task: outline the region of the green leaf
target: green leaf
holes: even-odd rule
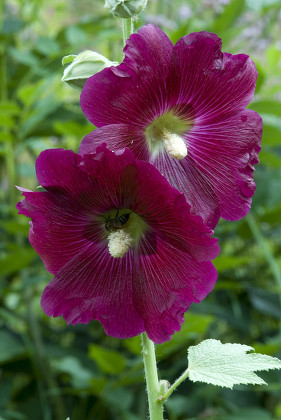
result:
[[[252,407],[246,407],[248,408],[243,408],[238,410],[233,414],[229,415],[224,418],[224,420],[273,420],[273,417],[266,411],[258,408]]]
[[[89,387],[91,381],[95,376],[92,372],[85,368],[83,366],[80,361],[76,358],[71,356],[67,356],[62,359],[58,360],[53,360],[52,365],[58,372],[65,373],[69,374],[71,378],[74,388],[80,388]]]
[[[280,60],[281,56],[281,52],[279,48],[276,47],[276,45],[270,45],[266,51],[266,56],[268,63],[269,70],[274,69]]]
[[[255,60],[255,64],[258,72],[258,76],[256,84],[255,93],[258,93],[263,85],[263,84],[265,80],[265,71],[263,63],[260,63],[256,58]]]
[[[91,392],[92,392],[97,395],[100,395],[103,391],[106,386],[107,382],[107,378],[103,377],[100,378],[93,379],[92,378],[90,382],[91,384]]]
[[[55,121],[54,124],[54,128],[57,133],[61,135],[74,136],[75,136],[81,139],[92,131],[93,131],[93,126],[90,124],[81,124],[77,122],[70,121],[66,122]]]
[[[202,382],[232,389],[233,385],[244,384],[265,384],[267,383],[253,372],[257,371],[265,371],[273,369],[281,369],[281,361],[270,356],[254,353],[246,353],[254,349],[250,346],[238,344],[223,344],[218,340],[208,339],[195,346],[191,346],[188,350],[188,370],[190,380],[194,382]]]
[[[264,214],[258,217],[259,221],[259,222],[263,222],[272,224],[277,223],[281,223],[281,205],[279,205],[275,207],[267,210]]]
[[[11,133],[2,131],[0,131],[0,142],[4,142],[3,143],[7,142],[9,143],[13,141],[13,137]]]
[[[35,68],[39,68],[40,67],[40,63],[38,57],[28,50],[22,51],[24,50],[17,50],[16,48],[10,47],[8,51],[12,58],[19,63],[20,63],[27,66]]]
[[[78,55],[72,54],[65,56],[62,58],[62,63],[63,67],[64,65],[72,63],[73,61],[77,56]]]
[[[103,395],[104,400],[105,400],[107,405],[110,405],[116,409],[118,409],[117,408],[123,412],[128,410],[132,403],[133,397],[134,399],[132,392],[129,392],[122,388],[116,389],[109,388],[110,390],[111,391],[104,390]]]
[[[245,0],[232,0],[224,9],[222,13],[216,21],[213,26],[212,29],[214,32],[219,33],[227,29],[232,26],[235,21],[241,14],[242,13],[245,6]]]
[[[262,150],[259,155],[260,163],[274,168],[280,168],[281,166],[281,157],[277,155],[278,154],[272,152],[268,152],[264,150]]]
[[[263,132],[262,145],[265,146],[280,146],[281,144],[281,129],[280,125],[279,127],[271,126],[273,125],[264,124],[263,128]]]
[[[255,288],[249,289],[250,295],[249,297],[253,305],[257,310],[263,314],[272,316],[273,318],[280,319],[281,317],[281,311],[280,302],[279,298],[276,293],[271,293],[262,289]]]
[[[13,388],[13,382],[12,378],[7,379],[6,377],[5,381],[0,381],[3,383],[0,383],[0,405],[1,409],[9,404],[9,402],[11,399]],[[1,420],[1,416],[0,415],[0,420]]]
[[[35,47],[37,51],[46,56],[56,56],[60,51],[60,49],[58,43],[53,39],[46,37],[40,37],[36,43],[36,45]]]
[[[122,340],[122,345],[129,350],[132,354],[136,355],[140,355],[141,351],[141,344],[140,335],[134,337]]]
[[[0,127],[3,126],[1,127],[9,128],[13,128],[15,125],[13,118],[12,118],[8,115],[2,115],[0,121]]]
[[[22,128],[20,133],[20,137],[22,138],[26,137],[32,133],[40,125],[50,114],[54,112],[59,108],[60,104],[51,96],[45,98],[40,102],[36,108],[29,112],[23,124],[22,123]]]
[[[111,374],[119,374],[124,370],[125,366],[125,359],[122,355],[115,351],[106,349],[94,344],[90,344],[89,349],[89,356],[96,362],[99,367],[101,371]]]
[[[277,339],[272,339],[265,343],[260,343],[258,342],[254,343],[254,348],[255,348],[257,352],[261,352],[273,355],[274,354],[280,350],[281,346],[281,337],[277,337]]]
[[[4,34],[5,35],[10,35],[15,33],[19,31],[24,26],[24,22],[23,21],[16,18],[8,18],[3,21],[3,25],[1,31],[0,29],[0,33]]]
[[[42,85],[42,84],[39,80],[39,82],[33,84],[29,84],[25,85],[18,89],[17,94],[18,97],[22,103],[26,106],[31,106],[34,102],[38,96]]]
[[[7,233],[12,234],[18,234],[28,236],[29,226],[30,228],[29,224],[25,223],[21,223],[16,221],[10,220],[11,221],[6,220],[4,221],[0,221],[0,227],[4,229]]]
[[[72,26],[67,27],[65,34],[67,42],[72,45],[80,45],[80,46],[86,43],[87,39],[87,35],[85,31],[77,26],[72,25]]]
[[[281,115],[281,102],[273,100],[272,101],[268,100],[263,100],[256,102],[252,103],[249,105],[249,109],[255,110],[256,112],[261,113],[270,114]]]
[[[0,330],[0,363],[2,363],[10,361],[21,356],[25,353],[25,349],[18,339],[16,339],[14,335],[5,330]]]
[[[0,271],[2,275],[7,275],[20,270],[21,269],[30,265],[33,259],[36,258],[37,254],[36,253],[33,249],[29,247],[28,249],[24,249],[18,250],[5,257],[0,260]]]
[[[247,6],[251,9],[257,11],[261,11],[263,8],[272,6],[281,4],[280,3],[280,0],[247,0]]]
[[[228,256],[227,256],[218,256],[214,262],[214,264],[218,272],[221,272],[227,270],[232,269],[235,267],[240,267],[240,266],[248,264],[251,260],[251,258],[249,257]]]
[[[4,115],[15,115],[19,113],[20,112],[20,108],[16,102],[12,101],[1,101],[0,104],[0,113],[1,117]]]
[[[197,314],[189,312],[186,314],[186,318],[180,332],[176,332],[173,336],[172,340],[164,343],[157,346],[157,352],[160,358],[163,356],[166,356],[181,348],[186,346],[186,339],[195,339],[204,334],[214,319],[214,317],[210,315]]]

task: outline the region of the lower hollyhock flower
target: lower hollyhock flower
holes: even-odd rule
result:
[[[80,156],[71,151],[60,149],[43,151],[37,159],[36,170],[39,183],[46,190],[34,192],[20,188],[26,198],[17,205],[19,213],[31,218],[29,239],[32,245],[42,259],[47,269],[55,276],[43,291],[41,305],[48,316],[63,316],[69,324],[87,323],[92,319],[100,321],[108,335],[120,338],[132,337],[145,331],[154,342],[160,343],[168,340],[184,320],[183,314],[193,302],[198,303],[213,289],[218,274],[210,260],[220,252],[216,239],[211,238],[212,230],[205,225],[200,217],[192,215],[184,196],[171,186],[155,167],[147,162],[137,160],[128,149],[115,154],[102,146],[93,154]]]
[[[210,227],[214,227],[220,216],[228,220],[237,220],[248,214],[255,189],[253,178],[254,165],[258,163],[262,131],[262,120],[256,112],[244,108],[252,99],[255,88],[257,73],[254,63],[248,56],[243,54],[233,55],[221,52],[221,40],[214,34],[205,32],[193,33],[183,37],[174,45],[160,29],[150,24],[142,28],[135,34],[131,35],[124,50],[125,60],[118,66],[105,69],[87,80],[81,95],[81,107],[87,118],[99,128],[87,136],[81,143],[80,154],[92,152],[106,139],[109,149],[116,150],[128,146],[137,158],[151,162],[164,174],[172,185],[185,194],[194,214],[200,214]]]

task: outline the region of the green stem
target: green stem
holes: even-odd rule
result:
[[[123,43],[124,47],[126,45],[126,41],[130,36],[133,32],[133,22],[132,18],[125,18],[123,19],[122,19],[123,37]]]
[[[188,378],[189,374],[188,369],[187,370],[183,372],[183,373],[170,387],[166,393],[161,398],[162,403],[164,403],[173,392],[184,380]]]
[[[148,337],[146,333],[141,333],[142,344],[142,348],[144,365],[148,398],[150,418],[150,420],[163,420],[163,402],[159,400],[160,393],[160,389],[157,370],[155,353],[154,344]]]

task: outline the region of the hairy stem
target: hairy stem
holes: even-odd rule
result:
[[[122,19],[123,37],[123,43],[124,47],[126,45],[126,41],[130,36],[133,32],[133,23],[132,18],[125,18],[123,19]]]
[[[160,393],[160,389],[157,370],[155,352],[154,344],[148,337],[146,333],[141,333],[142,344],[142,348],[144,365],[149,406],[150,420],[163,420],[163,402],[159,399]]]

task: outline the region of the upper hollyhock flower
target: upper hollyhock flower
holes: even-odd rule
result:
[[[63,316],[69,324],[88,323],[91,319],[99,320],[108,335],[120,338],[132,337],[145,331],[154,342],[161,342],[170,339],[175,330],[179,330],[185,312],[193,302],[199,303],[213,288],[218,274],[210,260],[220,252],[216,239],[211,238],[212,230],[205,225],[200,217],[192,215],[184,196],[171,186],[155,167],[147,162],[137,160],[128,149],[116,154],[101,146],[95,154],[80,156],[71,151],[61,149],[47,150],[40,154],[36,163],[36,170],[39,183],[46,191],[30,191],[22,188],[25,199],[18,204],[19,213],[31,218],[29,239],[32,245],[42,259],[47,269],[55,276],[44,290],[41,303],[47,316]]]
[[[124,50],[125,60],[118,66],[105,69],[87,80],[81,95],[81,107],[87,118],[99,128],[87,136],[81,143],[80,154],[91,152],[106,139],[109,148],[114,150],[125,147],[130,147],[137,159],[146,160],[154,164],[167,178],[171,184],[185,194],[194,214],[199,214],[211,227],[215,226],[220,216],[228,220],[238,220],[248,213],[255,188],[253,178],[254,164],[257,164],[262,132],[262,122],[260,116],[254,111],[244,109],[253,97],[257,75],[254,62],[245,54],[233,55],[221,52],[221,40],[214,34],[205,32],[193,33],[180,39],[174,46],[165,34],[156,26],[146,25],[130,37]]]

